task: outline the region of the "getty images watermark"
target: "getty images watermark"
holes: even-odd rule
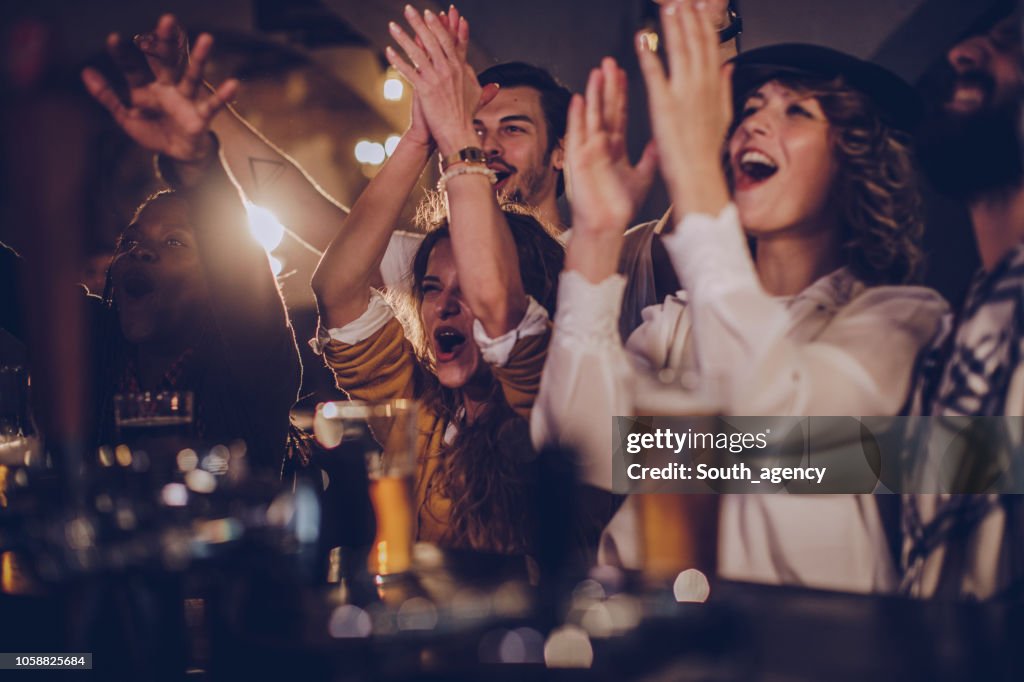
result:
[[[639,417],[613,417],[613,486],[616,493],[786,493],[795,494],[856,493],[1024,493],[1024,418],[1014,417],[685,417]]]

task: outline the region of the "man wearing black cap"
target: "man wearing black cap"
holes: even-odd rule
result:
[[[1021,107],[1024,96],[1024,52],[1021,47],[1020,16],[1008,12],[1013,3],[1003,2],[1002,18],[963,39],[948,52],[941,87],[931,98],[929,116],[920,133],[919,157],[930,180],[943,193],[967,202],[982,266],[974,280],[940,371],[923,379],[924,388],[919,399],[922,412],[944,416],[1024,416],[1024,166],[1021,159]],[[993,598],[1020,591],[1024,572],[1024,552],[1019,548],[1024,516],[1019,495],[907,495],[903,510],[905,589],[920,597]],[[977,451],[957,472],[961,479],[978,462]]]

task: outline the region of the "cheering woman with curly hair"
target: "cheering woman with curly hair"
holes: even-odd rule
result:
[[[590,203],[595,220],[575,227],[561,280],[558,313],[533,425],[535,441],[568,443],[583,451],[590,483],[611,487],[611,415],[690,414],[698,403],[694,386],[712,392],[714,410],[737,416],[897,415],[906,399],[917,355],[938,333],[946,305],[932,290],[907,285],[919,270],[920,205],[905,132],[914,117],[916,100],[911,88],[884,69],[825,48],[790,44],[747,52],[723,70],[718,61],[716,36],[703,12],[690,1],[669,3],[661,9],[669,73],[642,38],[637,44],[662,171],[674,203],[675,230],[664,240],[684,290],[644,312],[645,321],[623,348],[612,332],[624,284],[611,267],[620,244],[625,193],[605,167],[607,116],[625,105],[607,100],[617,67],[609,60],[591,75],[585,102],[577,99],[571,110],[568,156],[574,199]],[[893,589],[896,581],[879,508],[869,496],[734,495],[722,500],[716,557],[721,572],[730,578],[858,591]],[[628,564],[638,555],[626,505],[606,534],[605,554]],[[712,504],[689,520],[698,539],[714,527],[717,511]],[[700,557],[709,568],[716,564],[713,546]]]

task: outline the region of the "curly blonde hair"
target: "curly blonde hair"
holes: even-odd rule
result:
[[[920,245],[924,229],[923,205],[909,141],[906,135],[886,125],[868,95],[847,84],[841,76],[830,80],[793,74],[781,74],[771,80],[802,95],[813,97],[818,101],[830,125],[830,135],[837,161],[838,174],[831,189],[832,197],[838,207],[843,233],[841,241],[844,261],[857,277],[869,285],[910,283],[921,278],[924,260]]]

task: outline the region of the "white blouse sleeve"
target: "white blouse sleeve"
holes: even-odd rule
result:
[[[947,305],[936,292],[918,287],[879,287],[866,290],[837,312],[825,330],[810,343],[789,337],[790,317],[784,304],[768,295],[760,285],[734,205],[730,204],[716,217],[688,213],[673,232],[663,240],[688,296],[694,347],[700,372],[723,380],[727,411],[739,415],[895,415],[905,402],[916,357],[939,330]]]
[[[332,339],[349,345],[353,345],[373,335],[395,316],[394,311],[379,291],[371,288],[367,309],[357,318],[342,327],[332,328],[325,328],[318,322],[316,336],[308,342],[316,355],[323,354],[323,349]]]
[[[572,448],[578,453],[581,479],[586,483],[611,490],[612,416],[632,413],[632,373],[618,331],[618,321],[626,278],[616,274],[598,284],[592,284],[575,271],[563,271],[560,277],[555,323],[537,399],[531,414],[531,434],[535,446],[556,445]]]
[[[546,309],[528,295],[528,308],[522,319],[516,327],[495,338],[489,337],[479,319],[475,319],[473,323],[473,332],[474,338],[484,360],[493,366],[502,367],[506,364],[518,339],[543,334],[546,330],[549,317]]]

